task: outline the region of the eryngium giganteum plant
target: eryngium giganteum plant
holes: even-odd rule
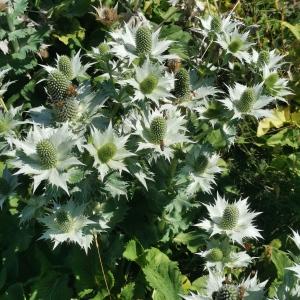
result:
[[[60,53],[52,62],[39,68],[43,78],[38,84],[45,92],[40,107],[33,102],[31,109],[5,105],[5,94],[11,82],[5,78],[7,69],[0,71],[0,154],[6,163],[0,183],[0,206],[4,209],[10,206],[13,198],[20,202],[13,210],[13,214],[19,214],[22,226],[38,222],[43,230],[39,232],[38,240],[48,240],[56,250],[73,244],[90,254],[94,238],[99,251],[99,240],[108,249],[106,258],[110,279],[95,276],[95,285],[105,285],[108,293],[119,295],[121,299],[206,299],[220,300],[265,299],[266,286],[273,285],[269,296],[273,299],[295,299],[299,293],[300,257],[288,257],[281,269],[281,278],[273,284],[258,272],[255,265],[258,256],[254,245],[263,241],[263,233],[256,224],[263,212],[255,212],[250,198],[236,190],[221,187],[220,182],[227,175],[232,159],[230,151],[241,134],[241,127],[249,120],[256,126],[258,120],[272,115],[272,109],[287,101],[286,97],[292,93],[284,76],[282,56],[274,49],[260,50],[247,27],[231,13],[222,16],[204,11],[196,18],[191,18],[191,28],[182,31],[184,36],[190,36],[187,52],[183,54],[178,47],[180,41],[168,34],[168,25],[152,23],[141,13],[120,18],[118,14],[118,6],[110,7],[100,5],[94,14],[107,32],[104,41],[86,53],[82,49],[72,56]],[[189,260],[198,259],[196,268],[181,270],[167,255],[171,256],[181,250],[188,268],[192,268]],[[265,257],[274,261],[280,250],[271,245]],[[186,9],[188,4],[170,0],[170,3]],[[293,240],[299,248],[299,234],[294,232]],[[137,273],[126,263],[133,260]],[[199,256],[187,256],[187,249]]]

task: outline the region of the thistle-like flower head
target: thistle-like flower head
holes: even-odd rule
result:
[[[135,67],[135,78],[133,78],[121,81],[121,84],[130,84],[135,90],[133,101],[148,99],[152,100],[158,107],[159,103],[159,100],[163,100],[166,98],[170,98],[175,97],[169,92],[173,89],[174,83],[174,79],[173,74],[166,72],[163,75],[164,69],[160,65],[156,64],[152,64],[148,58],[141,67]]]
[[[54,204],[53,212],[39,219],[39,221],[45,225],[47,229],[43,234],[40,239],[48,239],[55,243],[53,248],[55,248],[61,243],[65,242],[76,243],[80,245],[85,251],[87,253],[93,239],[93,235],[87,230],[88,226],[95,223],[87,218],[84,214],[85,207],[82,205],[77,205],[74,201],[70,200],[64,205]]]
[[[217,153],[210,153],[196,146],[187,154],[185,165],[182,169],[182,174],[187,180],[187,186],[185,190],[188,195],[193,195],[199,191],[203,191],[205,193],[211,193],[212,188],[215,183],[215,176],[222,171],[218,164],[220,157]]]
[[[253,220],[259,213],[250,212],[248,208],[247,198],[245,199],[241,199],[231,204],[225,199],[218,194],[214,205],[204,204],[208,210],[210,219],[206,219],[198,224],[194,225],[205,230],[212,236],[219,234],[228,236],[232,241],[243,245],[243,239],[246,238],[255,238],[253,239],[261,238],[259,231],[253,224]]]
[[[234,31],[230,32],[226,32],[217,35],[217,43],[228,53],[229,53],[239,59],[240,61],[250,63],[250,55],[248,51],[252,44],[247,41],[248,36],[250,32],[246,32],[242,34],[241,33],[240,34],[236,28]]]
[[[25,140],[21,140],[14,138],[10,140],[15,146],[13,165],[19,169],[15,174],[26,174],[32,176],[34,181],[33,188],[34,192],[39,185],[44,179],[54,186],[60,187],[68,193],[67,180],[68,182],[68,169],[73,166],[82,164],[79,160],[72,155],[72,150],[77,142],[76,138],[72,134],[67,123],[65,123],[62,127],[55,129],[35,126],[31,128]]]
[[[229,97],[218,101],[223,103],[227,109],[233,111],[234,114],[232,118],[233,119],[237,118],[240,119],[245,115],[251,115],[258,119],[264,117],[270,116],[271,110],[263,108],[275,100],[272,96],[262,95],[263,89],[263,84],[255,85],[257,86],[248,87],[238,83],[236,83],[234,87],[228,87]]]
[[[112,124],[110,123],[107,129],[103,132],[93,127],[91,129],[91,141],[85,147],[93,158],[94,158],[94,162],[93,166],[98,170],[101,180],[103,180],[106,174],[111,170],[117,170],[121,174],[122,171],[128,171],[125,164],[124,159],[131,156],[136,155],[128,151],[125,147],[127,141],[130,135],[124,136],[119,137],[112,127]]]
[[[171,54],[164,54],[172,43],[172,41],[159,39],[160,28],[153,32],[151,27],[147,21],[143,20],[136,24],[130,23],[125,23],[123,28],[118,29],[110,34],[114,41],[109,43],[112,47],[111,51],[121,60],[128,59],[130,64],[136,58],[144,55],[148,55],[157,60],[161,62],[167,59],[177,58],[177,55]]]
[[[164,156],[168,160],[173,157],[173,153],[174,151],[173,146],[177,144],[187,143],[190,142],[188,138],[185,134],[187,130],[185,126],[186,121],[179,111],[172,105],[165,105],[158,109],[157,109],[143,115],[142,119],[137,122],[136,127],[136,134],[140,136],[142,140],[139,144],[137,151],[148,149],[152,149],[151,158],[155,160],[160,156]]]

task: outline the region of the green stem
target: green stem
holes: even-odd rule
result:
[[[4,102],[2,97],[0,97],[0,106],[5,110],[3,111],[8,112],[8,110]]]
[[[16,30],[14,25],[14,21],[13,19],[14,17],[12,13],[12,8],[8,8],[7,15],[7,22],[10,32],[14,32]],[[20,48],[19,44],[17,40],[13,40],[12,43],[14,50],[15,53],[19,52]]]

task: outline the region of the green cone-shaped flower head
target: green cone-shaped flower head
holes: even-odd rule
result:
[[[259,66],[263,66],[269,62],[270,60],[270,55],[268,51],[267,51],[264,50],[260,52],[258,57],[258,61],[257,62]]]
[[[104,42],[103,42],[99,44],[98,48],[101,55],[105,55],[109,54],[110,50],[110,48],[108,44]]]
[[[66,76],[60,71],[58,70],[53,70],[49,75],[47,82],[47,89],[49,94],[53,101],[63,100],[67,98],[68,92],[68,90],[70,83]]]
[[[57,152],[54,146],[51,142],[51,141],[47,139],[44,139],[37,143],[36,148],[37,153],[44,168],[49,169],[55,167],[55,166],[57,162]]]
[[[209,160],[208,159],[205,155],[200,155],[197,159],[194,167],[196,172],[200,174],[202,174],[204,172],[208,165]]]
[[[72,227],[72,221],[69,215],[66,211],[62,210],[60,210],[56,212],[56,221],[59,226],[60,230],[64,232],[69,232]]]
[[[152,142],[155,144],[160,144],[161,141],[163,141],[166,133],[167,127],[166,121],[163,117],[159,116],[158,116],[154,118],[153,119],[150,125],[150,130]]]
[[[239,111],[243,113],[246,113],[250,111],[253,105],[256,100],[256,96],[255,91],[253,88],[247,88],[242,94],[239,101],[237,101],[236,106]]]
[[[140,81],[140,90],[141,90],[143,94],[151,94],[153,91],[157,86],[158,82],[158,78],[154,75],[149,75],[149,76],[145,78],[141,83]]]
[[[183,68],[182,68],[176,73],[175,78],[175,96],[178,98],[185,97],[190,95],[190,78],[189,74],[187,70]]]
[[[145,55],[151,53],[152,47],[152,34],[151,30],[147,27],[145,26],[141,26],[143,27],[138,28],[136,32],[136,38],[135,36],[136,46],[136,50],[139,56],[140,55]]]
[[[275,73],[272,73],[266,78],[264,83],[268,90],[269,89],[273,89],[277,81],[279,80],[279,76],[277,72],[273,72]]]
[[[217,33],[221,31],[221,28],[222,24],[221,20],[219,16],[213,16],[212,20],[211,21],[211,29],[216,32],[217,32]]]
[[[117,148],[115,144],[110,142],[104,145],[100,148],[98,150],[98,155],[99,159],[102,163],[106,163],[113,158],[117,151]]]
[[[223,253],[221,249],[219,248],[212,248],[209,252],[207,256],[206,257],[207,260],[211,262],[217,262],[222,260],[223,258]]]
[[[231,230],[235,228],[238,222],[239,216],[239,211],[238,207],[234,204],[228,204],[224,210],[221,222],[220,224],[221,228],[225,229],[226,230]]]
[[[72,99],[66,99],[68,100],[64,101],[63,105],[59,107],[55,107],[55,111],[57,119],[60,122],[65,122],[69,120],[70,121],[75,119],[78,113],[78,103],[76,100]]]
[[[241,49],[243,45],[243,41],[239,38],[235,38],[237,39],[233,39],[229,45],[228,48],[232,53],[235,53]]]
[[[65,55],[61,56],[60,55],[58,62],[58,67],[59,71],[65,75],[67,79],[71,80],[73,77],[73,71],[71,61],[69,57]]]
[[[216,299],[217,300],[238,300],[238,289],[236,286],[232,285],[225,285],[217,292]]]

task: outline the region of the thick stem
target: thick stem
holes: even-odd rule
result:
[[[6,106],[2,97],[0,97],[0,107],[2,107],[5,112],[8,112],[8,110]]]

